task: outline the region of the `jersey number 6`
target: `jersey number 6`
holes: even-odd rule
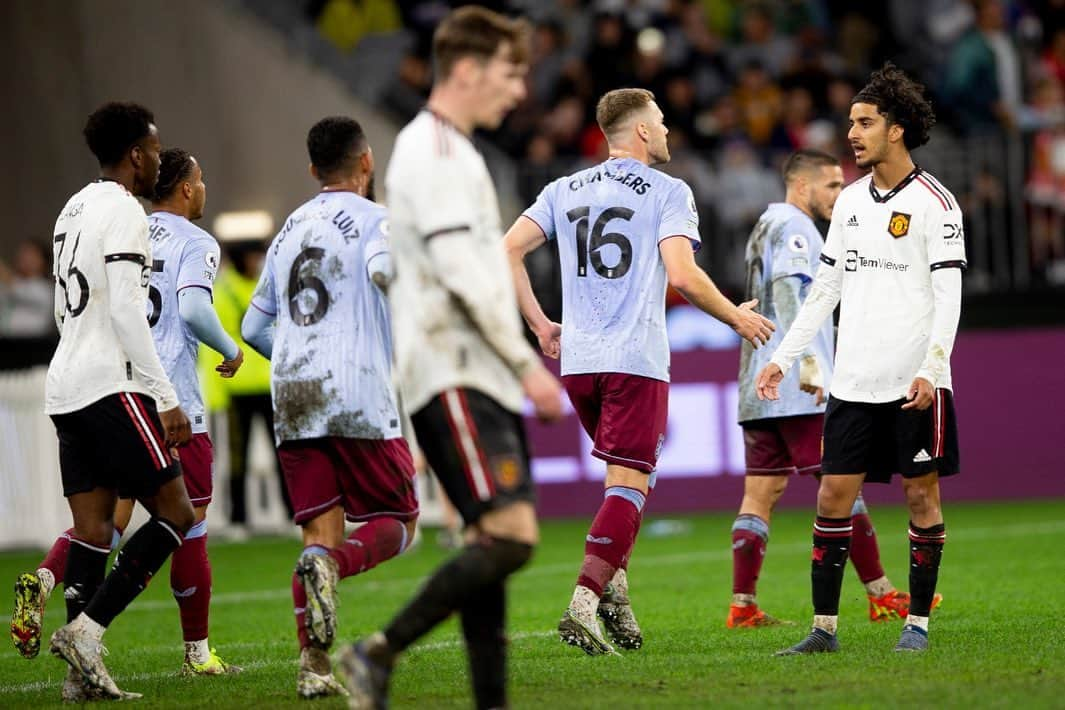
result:
[[[635,213],[632,209],[621,207],[613,207],[604,209],[595,222],[590,239],[588,234],[591,207],[585,206],[572,209],[565,214],[570,222],[576,222],[577,272],[578,277],[586,277],[589,255],[594,272],[605,278],[616,279],[625,276],[631,266],[633,254],[631,242],[624,235],[617,233],[602,234],[607,223],[615,219],[630,221]],[[620,258],[615,265],[609,267],[605,264],[599,251],[601,247],[610,244],[615,245],[620,251]]]
[[[326,252],[318,247],[308,247],[302,251],[294,261],[290,271],[288,288],[290,317],[297,326],[311,325],[321,320],[325,315],[329,306],[329,295],[324,282],[313,274],[301,275],[301,269],[308,262],[312,262],[316,267],[316,273]],[[300,307],[300,293],[308,289],[313,290],[316,296],[314,308],[311,313],[304,313]]]

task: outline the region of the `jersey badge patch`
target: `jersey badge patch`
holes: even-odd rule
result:
[[[218,258],[213,252],[209,251],[205,253],[205,262],[208,267],[212,270],[218,270]]]
[[[800,234],[794,234],[788,238],[788,244],[791,251],[797,253],[804,254],[808,252],[808,243],[806,238]]]
[[[908,234],[910,223],[911,215],[899,212],[892,212],[888,227],[889,232],[895,239],[900,238]]]

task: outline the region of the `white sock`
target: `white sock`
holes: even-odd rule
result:
[[[92,641],[99,642],[107,628],[95,621],[82,612],[69,624],[72,631],[78,634],[83,635]]]
[[[756,605],[756,595],[743,593],[734,593],[732,599],[732,603],[733,605],[742,607]]]
[[[813,627],[821,629],[831,634],[835,635],[837,631],[838,615],[814,615]]]
[[[41,583],[43,595],[46,599],[49,597],[55,586],[55,577],[51,570],[44,568],[38,568],[35,573]]]
[[[872,596],[879,597],[883,596],[894,590],[894,586],[885,575],[875,580],[869,582],[864,585],[868,594]]]
[[[911,614],[906,617],[905,624],[917,627],[921,629],[927,633],[928,631],[929,617],[925,616],[916,616]]]
[[[618,593],[623,597],[628,597],[628,588],[627,571],[623,568],[618,568],[613,577],[611,583],[616,591]]]
[[[595,621],[599,602],[599,596],[595,594],[592,590],[582,585],[577,585],[574,591],[570,607],[582,621],[589,623]]]
[[[185,652],[191,662],[198,663],[206,663],[210,658],[210,651],[208,639],[206,638],[201,640],[189,642],[185,642]]]

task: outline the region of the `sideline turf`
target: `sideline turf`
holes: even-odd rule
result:
[[[796,627],[729,631],[723,628],[731,586],[730,513],[687,518],[689,530],[662,537],[641,536],[630,567],[631,595],[645,634],[645,648],[616,657],[591,658],[558,642],[552,631],[568,601],[582,554],[588,520],[549,522],[534,562],[510,587],[511,702],[517,708],[742,707],[1063,707],[1065,699],[1065,501],[948,505],[948,539],[938,588],[947,598],[932,619],[931,651],[921,656],[892,653],[901,626],[868,622],[865,595],[852,570],[845,579],[841,611],[840,654],[776,659],[771,653],[801,639],[811,614],[808,583],[811,511],[789,510],[776,516],[759,587],[759,603],[773,615],[799,622]],[[215,597],[212,613],[212,643],[226,660],[248,667],[243,676],[186,680],[177,676],[183,657],[177,613],[169,591],[167,567],[107,634],[108,666],[121,687],[146,694],[135,707],[347,707],[341,700],[297,702],[294,689],[296,648],[289,591],[290,575],[299,547],[294,539],[270,539],[241,544],[211,544]],[[407,654],[393,681],[394,708],[471,707],[467,673],[455,623],[451,620]],[[383,624],[445,553],[436,549],[431,531],[418,549],[363,576],[341,583],[340,639],[349,639]],[[64,618],[62,598],[55,594],[46,616],[46,634],[41,655],[31,662],[20,658],[7,639],[0,648],[0,707],[57,707],[65,666],[47,653],[47,637]],[[886,572],[901,589],[907,585],[906,513],[896,506],[873,509]],[[40,560],[40,553],[0,553],[1,612],[8,616],[15,576]]]

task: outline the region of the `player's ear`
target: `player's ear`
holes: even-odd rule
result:
[[[135,144],[130,148],[129,155],[131,163],[135,169],[139,169],[143,162],[144,154],[142,149],[139,145]]]
[[[308,167],[310,175],[316,180],[320,179],[318,170],[314,164],[310,163]]]
[[[896,123],[890,123],[888,130],[888,135],[891,142],[897,142],[903,139],[904,128],[900,125]]]

